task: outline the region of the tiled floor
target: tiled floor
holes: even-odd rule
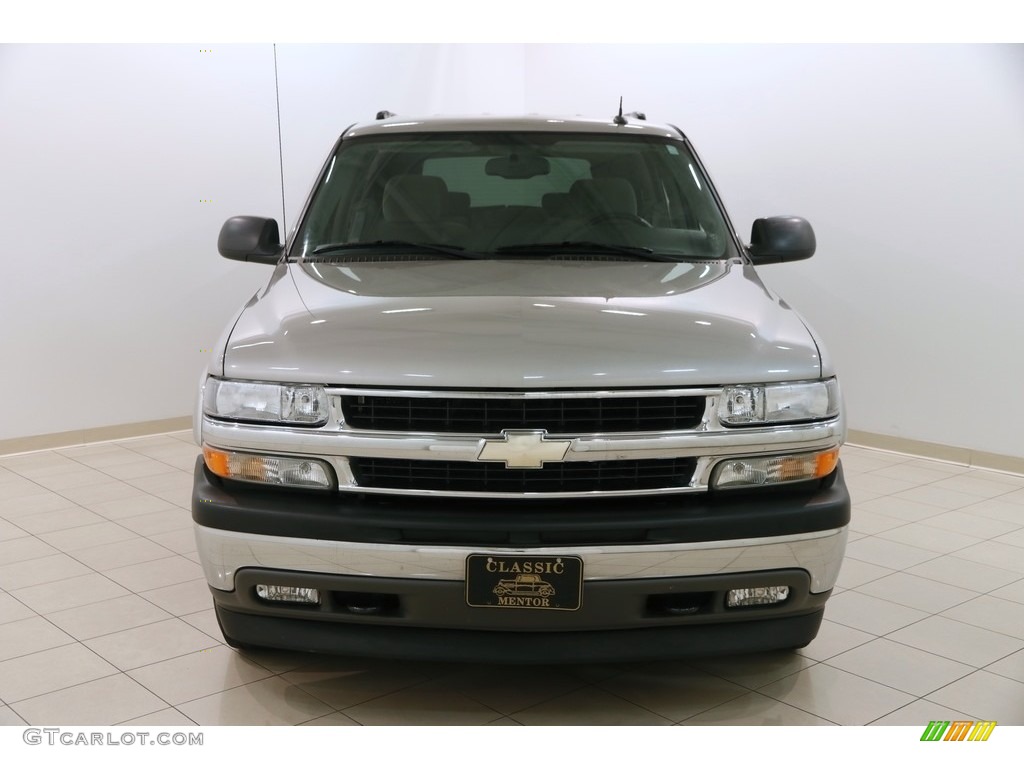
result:
[[[189,432],[0,458],[0,724],[63,725],[362,724],[807,724],[897,724],[921,726],[934,719],[983,719],[1024,726],[1024,478],[847,446],[843,460],[855,507],[847,559],[819,637],[802,652],[672,663],[531,668],[371,661],[276,652],[238,653],[222,644],[196,556],[188,507],[195,448]]]

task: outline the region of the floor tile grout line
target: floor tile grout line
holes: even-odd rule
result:
[[[962,479],[975,472],[985,471],[1020,479],[1024,479],[1024,475],[1011,472],[1000,472],[992,470],[987,470],[971,467],[962,472],[952,473],[946,473],[946,476],[940,479],[915,482],[915,486],[935,485],[941,483]],[[973,478],[980,481],[996,485],[1003,485],[1008,486],[1010,492],[1024,488],[1024,486],[1011,481],[989,480],[982,478]],[[901,465],[891,465],[867,471],[859,474],[872,475],[885,470],[899,467]],[[967,491],[962,491],[955,489],[942,489],[969,495],[977,495]],[[901,479],[878,474],[877,477],[895,480]],[[931,470],[941,474],[944,470]],[[924,471],[930,471],[923,468],[918,468]],[[904,482],[914,482],[905,479]],[[930,459],[926,461],[935,461]]]
[[[345,710],[360,706],[390,696],[394,694],[437,682],[437,679],[431,678],[409,684],[371,697],[362,701],[340,708],[336,707],[313,691],[305,687],[303,683],[293,682],[283,676],[293,672],[301,672],[302,666],[294,670],[289,670],[275,674],[286,684],[295,686],[312,697],[333,708],[339,713],[345,714]],[[458,692],[462,695],[492,710],[494,709],[483,702],[478,701],[467,694]],[[350,715],[345,715],[351,719],[356,719]],[[306,666],[316,666],[316,661],[312,665]]]
[[[169,556],[113,568],[102,571],[98,570],[79,560],[69,553],[63,553],[80,564],[84,567],[89,569],[90,573],[77,576],[68,577],[63,579],[56,579],[52,581],[21,588],[14,591],[19,591],[22,589],[29,589],[34,587],[52,585],[57,584],[62,581],[83,578],[90,575],[98,575],[122,589],[127,590],[129,594],[134,594],[159,608],[160,606],[148,599],[141,593],[124,585],[107,575],[109,571],[118,570],[121,568],[131,567],[156,562],[159,560],[166,560],[172,557],[183,557],[176,553],[170,552]],[[98,604],[114,598],[110,597],[105,598],[91,602],[85,603],[54,611],[49,611],[45,613],[41,613],[31,606],[26,604],[11,593],[8,593],[12,598],[17,599],[30,610],[31,610],[38,616],[45,619],[47,615],[60,612],[64,610],[70,610]],[[143,591],[151,591],[155,589],[161,589],[174,586],[196,580],[201,577],[194,577],[182,581],[151,588]],[[124,597],[128,595],[120,595],[114,597]]]
[[[106,575],[106,571],[116,570],[119,568],[130,567],[134,565],[140,565],[158,560],[167,559],[173,556],[185,557],[180,553],[174,552],[159,542],[154,541],[148,537],[133,532],[129,529],[125,528],[126,532],[133,533],[134,537],[145,539],[151,541],[154,545],[159,546],[168,551],[168,555],[114,567],[103,570],[98,569],[92,566],[75,556],[76,553],[93,548],[115,544],[125,544],[130,543],[131,539],[103,543],[92,546],[79,548],[73,551],[62,549],[53,545],[34,534],[28,534],[39,539],[42,543],[55,548],[57,553],[43,555],[39,557],[17,561],[4,565],[17,565],[30,563],[50,557],[54,557],[58,555],[62,555],[72,560],[90,571],[92,574],[81,574],[78,576],[64,577],[18,587],[14,591],[51,584],[73,578],[80,578],[83,576],[94,574]],[[1,587],[0,588],[10,594],[10,591],[5,588]],[[118,524],[114,521],[106,521],[116,525]]]
[[[15,523],[0,515],[0,519],[12,526],[24,532],[25,536],[17,536],[13,538],[9,539],[4,539],[3,543],[8,541],[12,541],[29,536],[36,536]]]
[[[43,615],[38,613],[37,611],[14,595],[5,589],[0,588],[0,592],[6,595],[20,604],[25,608],[33,613],[34,617],[43,618]],[[18,621],[22,621],[27,619],[21,619],[10,622],[5,622],[0,624],[0,628],[6,624],[14,623]],[[33,617],[25,617],[29,619]]]
[[[1011,639],[1021,643],[1024,650],[1024,638],[1008,634],[999,630],[992,629],[982,626],[950,616],[946,616],[941,614],[935,614],[934,616],[952,621],[977,629],[979,629]]]
[[[103,575],[110,580],[126,589],[129,589],[107,576],[107,572],[154,562],[161,560],[167,559],[177,554],[169,550],[156,542],[152,542],[155,546],[159,546],[167,551],[169,555],[144,560],[134,563],[129,563],[111,568],[99,569],[89,565],[70,552],[64,552],[65,555],[73,559],[89,569],[94,573]],[[109,542],[105,544],[96,545],[97,547],[112,544],[120,544],[132,541],[128,539],[123,541],[113,542]],[[93,547],[87,547],[76,551],[77,554],[84,550],[93,549]],[[138,538],[147,538],[141,536]],[[134,592],[133,589],[128,591]]]
[[[983,671],[1002,678],[1011,682],[1020,684],[1024,687],[1024,681],[994,670],[988,668],[995,664],[996,664],[1022,651],[1016,651],[994,661],[976,671]]]
[[[581,691],[585,691],[588,688],[597,688],[602,691],[622,700],[634,706],[640,706],[604,689],[599,687],[595,681],[590,681],[572,674],[570,670],[568,674],[581,684],[577,687],[572,688],[572,690],[563,692],[521,708],[505,715],[514,719],[515,715],[523,713],[535,707]],[[620,672],[612,675],[611,679],[621,676],[627,672]],[[657,715],[665,720],[664,716]],[[469,696],[475,700],[475,697]]]
[[[687,720],[715,709],[716,707],[731,703],[743,697],[756,692],[749,689],[745,686],[741,684],[733,683],[746,690],[723,701],[701,710],[688,717],[675,721],[674,725],[679,725]]]
[[[129,515],[114,521],[103,514],[87,507],[63,494],[60,490],[56,490],[50,489],[40,486],[47,493],[52,493],[72,504],[75,508],[82,509],[102,517],[107,521],[115,524],[136,535],[140,535],[125,526],[121,525],[119,521],[121,519],[127,519],[151,513],[144,512],[139,515]],[[143,495],[161,499],[163,501],[167,501],[153,494],[146,490],[132,484],[123,479],[117,478],[107,475],[112,480],[130,487],[138,491]],[[170,502],[166,502],[179,509],[186,509],[180,505]],[[85,527],[85,525],[98,524],[96,523],[88,523],[81,526],[72,526],[75,527]],[[20,529],[24,530],[21,526],[17,526],[16,523],[11,523]],[[34,480],[29,480],[37,485]],[[33,515],[37,513],[29,513],[29,515]],[[119,501],[118,498],[112,501]],[[70,528],[68,529],[60,529],[63,530],[71,530]],[[55,531],[49,531],[48,533],[52,533]],[[35,537],[37,535],[29,533]],[[95,502],[98,503],[107,503],[105,502]],[[60,489],[64,491],[69,489]],[[63,510],[54,510],[57,511],[65,511]]]
[[[334,707],[335,711],[357,722],[361,725],[367,725],[357,719],[355,715],[347,713],[348,711],[372,702],[403,692],[409,691],[435,683],[437,679],[428,679],[423,681],[399,688],[370,698],[364,701],[341,708]],[[485,703],[480,701],[464,692],[451,688],[450,692],[463,697],[495,713],[495,720],[500,719],[507,716]],[[295,685],[308,694],[321,701],[328,706],[334,706],[300,684],[291,682],[281,677],[291,685]],[[282,676],[288,673],[281,673]]]
[[[171,708],[196,726],[200,726],[197,722],[175,706],[171,707]]]
[[[845,443],[843,446],[865,451],[871,454],[883,454],[887,456],[896,456],[907,457],[906,460],[893,462],[893,464],[901,464],[910,461],[921,461],[963,468],[964,472],[977,471],[992,472],[998,474],[1004,474],[1016,477],[1022,477],[1020,473],[946,459],[937,458],[915,454],[910,454],[883,448],[870,447],[855,443]]]
[[[1021,647],[1007,654],[1007,656],[1012,655],[1024,649],[1024,639],[1019,638],[992,630],[966,622],[956,620],[951,617],[943,616],[938,613],[930,613],[924,617],[892,630],[882,635],[876,635],[874,639],[885,639],[912,649],[918,651],[926,653],[951,661],[973,667],[975,671],[979,671],[988,665],[979,666],[961,659],[957,659],[938,653],[921,648],[891,637],[891,635],[932,618],[940,618],[956,622],[965,626],[1003,636],[1021,643]],[[834,618],[830,620],[843,626],[862,632],[867,632],[864,629],[846,624],[842,624],[842,622]],[[1004,656],[989,663],[995,663],[1005,657]],[[834,654],[837,656],[849,651],[844,651],[839,654]]]
[[[323,715],[316,716],[300,722],[295,723],[292,727],[299,727],[316,721],[325,717],[329,717],[335,714],[341,715],[352,721],[352,722],[361,727],[367,727],[341,712],[335,709],[333,712]],[[488,722],[483,725],[489,724]]]
[[[892,598],[882,597],[865,592],[860,592],[858,588],[851,588],[846,591],[852,591],[864,596],[882,600],[896,606],[902,607],[927,613],[931,616],[936,616],[947,610],[972,601],[980,597],[985,596],[985,594],[976,592],[969,598],[938,611],[934,611],[898,602]],[[887,578],[898,573],[917,578],[925,578],[903,571],[897,571],[893,573],[875,580],[876,581]],[[975,592],[964,587],[954,587],[954,585],[947,585],[940,582],[933,582],[938,585],[962,589]],[[863,586],[875,582],[866,582]]]
[[[63,686],[52,690],[39,693],[20,699],[12,703],[22,703],[33,699],[60,693],[69,689],[97,682],[103,680],[115,677],[125,673],[121,670],[111,664],[115,671],[95,678]],[[104,661],[108,660],[99,657]]]
[[[888,543],[915,548],[934,555],[934,556],[902,568],[893,568],[866,560],[859,557],[853,556],[852,559],[867,563],[899,572],[907,572],[909,568],[914,568],[944,557],[951,556],[956,556],[956,553],[964,551],[981,543],[985,543],[990,540],[984,540],[955,549],[948,552],[936,552],[917,546],[894,540],[885,539],[883,535],[877,534],[864,534],[861,539],[855,541],[861,541],[866,538],[879,539]],[[975,563],[979,565],[988,565],[988,564],[961,557],[960,559]],[[989,567],[996,568],[1011,573],[1016,573],[1000,566],[989,565]],[[1022,556],[1024,556],[1024,548],[1019,547],[1022,551]],[[1024,578],[1024,573],[1020,573],[1020,577]],[[1016,546],[1007,544],[1006,546]]]
[[[819,714],[815,713],[789,702],[784,701],[768,694],[760,690],[755,690],[751,693],[756,693],[777,702],[795,709],[808,715],[824,720],[829,723],[836,725],[842,725]],[[770,685],[770,682],[764,686]],[[818,662],[820,665],[822,662]]]
[[[43,531],[38,534],[29,533],[29,535],[38,536],[59,533],[67,531],[75,530],[93,525],[99,525],[99,522],[88,522],[80,525],[76,525],[48,531]],[[85,511],[90,512],[101,517],[103,522],[108,522],[116,524],[120,524],[117,521],[107,518],[101,513],[89,509],[75,502],[72,502],[76,508]],[[16,519],[21,519],[21,517],[30,517],[36,514],[50,514],[47,512],[45,513],[30,513],[20,516]],[[72,511],[67,509],[62,510],[54,510],[54,512],[59,512]]]
[[[205,576],[201,574],[200,576],[190,579],[186,581],[178,582],[174,584],[166,585],[160,587],[156,587],[151,589],[144,590],[140,592],[134,590],[130,590],[131,593],[160,609],[170,614],[171,612],[161,606],[148,597],[143,593],[154,591],[158,589],[163,589],[176,586],[187,583],[189,581],[196,581],[202,578],[205,582]],[[179,615],[173,613],[171,615],[183,621],[182,617]],[[223,643],[223,638],[218,638],[214,637],[213,639],[217,640]],[[186,615],[191,615],[191,613],[196,613],[199,611],[193,611]],[[203,633],[213,637],[213,636],[208,633]],[[212,596],[211,598],[211,607],[212,605]],[[207,610],[207,608],[203,608],[205,609],[200,610]]]
[[[1012,486],[1008,483],[1001,483],[998,481],[986,481],[979,479],[980,482],[988,482],[995,485],[1007,485],[1007,491],[989,496],[978,497],[977,494],[966,491],[955,489],[940,488],[940,490],[976,497],[978,500],[966,506],[970,506],[987,501],[993,500],[997,500],[1003,496],[1022,490],[1021,486]],[[959,475],[953,477],[921,484],[921,487],[925,487],[934,486],[941,483],[956,479],[963,476]],[[1012,475],[1016,477],[1022,477],[1019,475]]]
[[[819,664],[826,662],[827,660],[846,652],[859,648],[879,638],[879,636],[865,630],[846,625],[833,619],[827,619],[831,622],[848,629],[852,629],[863,634],[869,635],[871,639],[859,642],[852,646],[829,656],[824,659],[812,659],[812,657],[801,654],[800,655]],[[797,653],[803,649],[797,649]]]
[[[57,453],[66,458],[70,458],[61,453],[62,451],[80,449],[108,445],[115,445],[119,447],[126,447],[120,443],[159,438],[165,438],[189,444],[194,444],[191,437],[184,439],[174,436],[183,432],[191,435],[191,429],[168,431],[114,438],[109,439],[32,449],[25,451],[18,451],[10,453],[0,454],[0,460],[13,457],[30,456],[46,453]]]
[[[138,480],[147,477],[154,477],[160,474],[170,474],[172,471],[181,473],[187,476],[190,474],[185,470],[181,470],[163,462],[169,469],[167,472],[143,476],[140,478],[120,478],[112,475],[102,469],[92,467],[76,462],[80,464],[84,469],[104,476],[109,479],[104,482],[116,483],[126,485],[133,489],[149,495],[154,495],[148,490],[132,483],[131,480]],[[37,479],[18,473],[22,479],[35,485],[41,489],[43,493],[47,493],[56,495],[75,506],[85,508],[83,503],[76,500],[68,496],[66,492],[89,488],[96,485],[100,485],[102,482],[90,483],[55,489],[44,485]],[[11,500],[17,502],[17,498]],[[96,503],[105,503],[103,502],[93,502]],[[70,461],[76,461],[71,458]]]
[[[252,684],[264,682],[280,675],[251,660],[249,661],[267,671],[269,676],[248,682],[243,682],[215,692],[199,696],[174,704],[169,702],[146,685],[131,675],[131,672],[140,670],[150,666],[185,657],[211,649],[202,649],[198,651],[194,651],[158,661],[128,670],[122,670],[122,673],[126,675],[139,685],[165,702],[167,707],[175,708],[201,700],[213,696],[219,695],[231,690],[235,690]],[[231,651],[237,653],[234,649],[227,648]],[[222,642],[221,647],[227,647]]]
[[[882,538],[891,531],[896,530],[913,525],[921,525],[930,527],[943,532],[978,539],[975,543],[965,545],[955,550],[941,553],[942,554],[948,554],[975,546],[979,543],[992,541],[1015,531],[1006,532],[987,537],[970,534],[965,534],[959,531],[953,531],[933,525],[929,525],[927,521],[933,518],[929,517],[918,521],[911,522],[882,531],[875,534],[863,534],[866,536],[872,536]],[[891,540],[897,543],[904,543],[897,540]],[[917,547],[921,549],[927,549],[924,547]]]
[[[139,669],[159,663],[169,661],[186,657],[195,653],[200,653],[206,650],[210,650],[210,648],[200,649],[189,651],[165,658],[143,664],[137,667],[125,668],[120,667],[113,661],[103,656],[97,651],[95,651],[88,646],[84,640],[80,643],[98,655],[117,669],[122,673],[131,677],[130,673]],[[125,632],[135,628],[130,628]]]
[[[714,676],[726,682],[741,686],[748,689],[748,692],[760,692],[760,688],[770,685],[794,674],[800,674],[824,662],[800,655],[796,653],[797,649],[793,649],[792,653],[812,663],[802,667],[794,672],[782,675],[774,680],[767,682],[755,687],[751,687],[745,683],[730,679],[719,674],[713,671],[705,670],[698,667],[693,667],[699,671]]]
[[[812,716],[831,722],[835,722],[827,718],[820,714],[816,713],[792,703],[787,702],[768,693],[761,689],[753,691],[778,702],[795,708]],[[900,691],[884,684],[856,674],[827,664],[827,660],[822,661],[817,663],[818,666],[826,666],[835,671],[844,672],[860,678],[872,683],[877,684],[906,695],[914,696],[915,695],[902,691]],[[807,667],[777,680],[767,683],[760,688],[764,688],[794,675],[802,674],[807,669],[811,667]],[[833,658],[849,651],[844,651],[836,654],[831,658]],[[896,708],[898,709],[903,706],[907,706],[913,702],[909,702]],[[855,650],[853,649],[861,646],[859,645],[847,650]],[[837,725],[843,725],[840,723],[835,723]],[[867,643],[863,643],[860,645],[864,645]],[[890,712],[885,714],[892,714]]]
[[[116,727],[123,727],[127,723],[140,718],[155,714],[163,709],[170,709],[175,711],[191,723],[191,726],[183,726],[186,727],[199,727],[197,723],[186,715],[178,710],[172,705],[168,704],[159,710],[157,710],[141,715],[134,716],[118,723],[112,725]],[[153,727],[170,728],[175,726],[158,725]],[[145,689],[151,693],[154,692]],[[157,698],[161,698],[158,695]]]
[[[568,695],[590,687],[596,688],[609,695],[633,707],[640,709],[673,725],[678,724],[670,718],[636,702],[631,701],[620,695],[601,687],[598,683],[594,682],[574,690],[528,706],[514,712],[509,717],[527,712],[536,706],[553,701]]]
[[[929,527],[942,532],[975,538],[979,540],[977,543],[992,541],[1012,533],[1020,531],[1024,526],[1000,533],[989,536],[981,536],[974,534],[968,534],[961,531],[944,528],[928,521],[943,515],[937,515],[928,518],[924,518],[920,520],[906,523],[874,534],[870,533],[863,533],[864,536],[881,536],[891,531],[911,525],[921,525]],[[950,512],[959,512],[963,514],[961,510],[950,510]],[[971,544],[960,549],[975,545]]]
[[[150,602],[151,605],[165,611],[167,616],[120,629],[85,638],[75,638],[76,642],[83,645],[90,641],[101,639],[124,632],[150,626],[173,619],[177,619],[183,621],[181,617],[169,612],[157,605]],[[129,595],[124,595],[117,597],[109,598],[99,603],[93,603],[73,608],[65,609],[67,611],[99,605],[103,602],[108,602],[134,596],[146,600],[136,592]],[[218,638],[213,638],[207,633],[203,632],[197,628],[192,627],[203,634],[205,634],[212,639],[220,642]],[[48,616],[54,613],[59,613],[64,611],[56,611],[46,615]],[[67,634],[72,634],[66,630],[62,630]]]
[[[34,618],[38,618],[43,620],[50,624],[63,634],[70,638],[69,642],[64,642],[45,648],[38,648],[25,653],[21,653],[8,657],[0,659],[0,663],[24,658],[31,655],[78,643],[79,642],[68,633],[62,630],[51,622],[43,615],[36,613],[34,616],[23,619],[0,626],[7,626],[24,621],[28,621]]]
[[[636,706],[664,719],[671,721],[671,718],[669,718],[652,710],[648,707],[639,703],[630,701],[624,697],[610,690],[602,684],[630,674],[629,672],[624,672],[621,674],[612,676],[590,684],[606,693],[622,700],[634,706]],[[747,694],[746,690],[741,693],[739,693],[720,703],[721,704],[727,703]],[[746,688],[746,686],[726,680],[724,681],[742,688]],[[705,673],[701,670],[690,667],[695,671],[701,674],[710,674],[717,677],[717,675],[713,675],[713,673]],[[674,721],[674,725],[678,724],[681,721]],[[696,714],[700,714],[706,710],[702,710]],[[708,709],[715,708],[713,707],[709,707]]]
[[[953,708],[935,701],[926,697],[922,697],[922,701],[937,708]],[[980,720],[987,719],[987,716],[981,716],[974,714],[965,712],[964,714],[970,715],[973,720]]]
[[[923,702],[930,704],[934,704],[937,708],[945,705],[939,705],[929,700],[924,696],[915,697],[915,700],[898,708],[876,718],[870,722],[863,724],[866,726],[876,725],[879,721],[907,707]],[[883,726],[879,725],[875,727],[885,727]]]
[[[960,585],[950,584],[928,577],[913,573],[909,570],[945,557],[955,557],[956,553],[976,545],[966,545],[968,546],[950,552],[937,554],[936,556],[903,568],[892,568],[855,557],[851,557],[847,554],[844,559],[848,558],[854,560],[890,570],[892,573],[877,577],[854,587],[847,588],[848,591],[858,591],[860,587],[870,584],[898,573],[933,582],[937,585],[962,589],[976,593],[976,596],[971,598],[972,601],[978,597],[990,595],[994,591],[1019,582],[1024,578],[1024,573],[1019,574],[1000,567],[962,557],[957,558],[965,562],[981,566],[985,566],[1006,572],[1019,577],[1005,584],[1000,585],[983,592],[967,587]],[[879,597],[877,598],[899,605],[903,605],[885,597]],[[903,543],[894,541],[890,543],[901,544]],[[902,607],[914,608],[914,606],[904,606]],[[918,549],[924,549],[920,547],[915,547]],[[871,537],[866,535],[864,538]],[[935,615],[942,612],[938,611]],[[948,608],[942,610],[950,610]],[[868,595],[874,597],[878,596]]]
[[[850,671],[826,663],[826,665],[835,670],[842,671],[860,678],[883,686],[895,691],[918,698],[922,698],[978,672],[982,669],[961,661],[959,663],[970,668],[970,671],[966,672],[958,677],[924,694],[918,694],[898,688],[888,683],[885,683],[875,680],[860,673]],[[927,651],[900,643],[900,644],[919,652],[928,653],[931,655],[938,656]],[[888,640],[891,642],[899,642],[888,638],[879,638]],[[956,662],[956,660],[948,659],[947,660]]]
[[[73,457],[65,457],[87,468],[101,473],[112,479],[125,484],[142,491],[148,495],[151,495],[148,490],[142,489],[130,482],[130,480],[139,478],[117,478],[100,468],[92,467],[84,463]],[[126,447],[121,445],[116,441],[110,441],[110,442],[130,451],[151,461],[155,461],[168,467],[172,470],[182,472],[187,475],[191,475],[188,470],[183,470],[160,459],[155,458]],[[199,450],[197,446],[195,454],[199,456]],[[150,474],[143,477],[152,477]]]
[[[1024,574],[1021,575],[1021,579],[1011,582],[1007,584],[994,587],[986,592],[978,592],[967,587],[958,587],[954,585],[936,581],[915,573],[911,573],[906,568],[898,569],[894,568],[892,573],[888,573],[882,577],[865,582],[857,587],[852,587],[846,590],[848,592],[855,592],[866,597],[872,597],[875,599],[884,601],[903,608],[909,608],[912,610],[918,610],[930,614],[909,624],[892,631],[896,632],[924,621],[928,618],[936,617],[945,618],[950,621],[954,621],[977,629],[983,630],[1024,642],[1022,639],[1013,635],[1008,635],[1004,632],[1000,632],[997,630],[991,630],[986,627],[982,627],[968,622],[964,622],[957,620],[951,616],[941,615],[946,611],[973,601],[981,597],[994,597],[998,600],[1003,600],[1007,598],[1001,598],[991,594],[993,592],[1017,583],[1024,579]],[[941,587],[952,587],[956,589],[968,590],[970,592],[975,592],[975,596],[961,602],[956,603],[940,610],[934,611],[903,604],[886,597],[881,597],[864,592],[859,592],[859,588],[888,578],[896,573],[903,573],[917,579],[923,579],[926,581],[932,582]],[[866,630],[846,624],[844,624],[835,618],[831,618],[831,621],[861,632],[866,632]],[[1007,602],[1018,604],[1016,600],[1007,600]],[[919,563],[909,567],[914,567],[925,563]],[[878,637],[887,637],[890,632],[885,635],[881,635]],[[924,562],[930,562],[933,560],[927,560]],[[972,559],[967,562],[974,562]],[[877,563],[869,563],[873,565]]]
[[[153,563],[162,560],[168,559],[172,556],[181,556],[168,550],[168,556],[146,560],[140,562],[103,570],[97,569],[77,558],[73,553],[65,552],[62,550],[57,550],[60,552],[89,570],[90,573],[61,579],[57,579],[28,587],[24,587],[20,589],[27,589],[42,586],[53,585],[63,581],[67,581],[74,579],[83,578],[90,575],[100,575],[108,581],[129,592],[135,594],[139,594],[133,589],[131,589],[107,575],[108,572],[124,568],[140,565],[144,565],[148,563]],[[83,607],[96,604],[111,598],[106,598],[89,603],[84,603],[80,605],[70,606],[68,609]],[[47,613],[55,613],[60,611],[50,611]],[[155,543],[154,541],[153,543],[157,546],[163,546]],[[24,563],[28,561],[20,561]],[[185,582],[177,582],[181,584]],[[46,614],[38,614],[42,616]],[[113,543],[120,543],[118,542],[110,542]],[[174,586],[172,585],[164,585],[167,586]]]
[[[553,701],[559,698],[582,690],[592,685],[580,678],[574,678],[574,681],[579,683],[579,685],[561,693],[555,694],[547,698],[542,699],[533,703],[527,707],[517,710],[512,713],[503,715],[503,717],[512,717],[512,714],[518,713],[539,705]],[[458,693],[484,706],[495,709],[492,707],[469,692],[459,690]],[[437,678],[438,681],[443,681],[445,678]]]

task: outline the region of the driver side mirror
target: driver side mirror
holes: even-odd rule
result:
[[[229,219],[223,225],[218,238],[218,250],[222,256],[229,259],[273,265],[279,260],[284,248],[280,241],[279,230],[276,220],[251,216],[237,216]]]
[[[790,262],[809,258],[814,254],[816,247],[816,239],[811,225],[804,218],[789,216],[772,217],[756,219],[752,227],[750,244],[747,250],[752,262],[756,265]]]

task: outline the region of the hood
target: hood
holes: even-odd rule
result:
[[[709,386],[818,378],[821,370],[818,347],[797,314],[766,290],[753,269],[738,262],[661,263],[657,262],[482,260],[284,265],[278,269],[266,291],[242,312],[225,348],[224,373],[226,377],[358,386],[524,389]]]

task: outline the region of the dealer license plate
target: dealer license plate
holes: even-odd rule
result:
[[[575,611],[580,608],[582,596],[583,560],[575,556],[534,556],[487,554],[469,555],[466,561],[466,600],[469,606],[483,607],[561,610]]]

